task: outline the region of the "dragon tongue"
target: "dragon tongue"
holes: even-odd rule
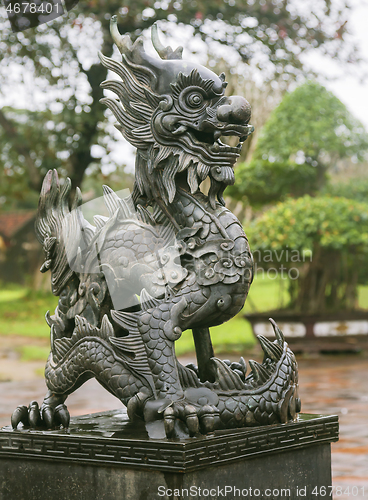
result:
[[[255,381],[259,383],[262,383],[267,381],[270,375],[268,371],[264,366],[257,362],[253,360],[249,360],[249,364],[251,368],[253,376]]]

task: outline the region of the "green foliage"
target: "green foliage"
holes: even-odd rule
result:
[[[263,61],[258,64],[259,68],[272,79],[279,77],[294,79],[296,74],[304,71],[301,54],[311,48],[316,49],[329,45],[329,55],[333,58],[351,60],[356,58],[354,47],[344,42],[343,35],[348,25],[341,23],[342,12],[347,15],[346,3],[342,2],[339,9],[331,9],[330,0],[318,0],[318,8],[313,8],[314,23],[309,21],[313,10],[298,9],[291,0],[255,0],[254,2],[213,0],[198,0],[189,2],[184,0],[170,0],[166,2],[157,2],[153,0],[128,0],[121,11],[120,28],[122,32],[135,30],[140,31],[150,26],[155,20],[167,20],[173,23],[182,23],[194,27],[194,33],[206,41],[215,40],[225,45],[235,47],[244,61],[248,62],[258,54],[263,53]],[[119,7],[114,8],[114,4],[109,4],[109,13],[117,12]],[[335,34],[326,27],[334,22],[336,26]],[[93,0],[92,4],[99,9],[101,4],[100,0]],[[343,54],[339,49],[344,44],[348,53]]]
[[[308,81],[289,94],[287,93],[278,107],[274,110],[262,131],[254,156],[258,159],[262,159],[271,163],[275,161],[293,161],[298,164],[306,164],[316,167],[320,164],[332,166],[331,162],[338,158],[355,157],[362,160],[368,151],[368,136],[362,124],[351,116],[345,105],[332,93],[315,81]]]
[[[57,304],[58,298],[50,293],[35,292],[34,290],[16,285],[3,285],[0,294],[0,335],[19,335],[29,337],[39,337],[48,338],[50,334],[50,330],[44,318],[46,311],[49,310],[53,312]]]
[[[81,187],[83,193],[91,193],[90,198],[94,198],[102,196],[102,186],[107,185],[115,191],[118,191],[124,189],[129,189],[132,193],[134,182],[134,175],[132,174],[126,173],[124,166],[119,166],[113,171],[108,174],[103,174],[96,164],[95,168],[89,168],[84,179]]]
[[[65,137],[60,128],[56,131],[61,117],[48,111],[38,112],[4,107],[1,111],[2,115],[6,114],[8,127],[0,127],[0,171],[1,179],[0,192],[1,200],[0,205],[3,209],[22,208],[37,208],[38,197],[37,192],[43,177],[49,169],[55,168],[62,172],[63,163],[60,158],[66,147]]]
[[[313,198],[307,195],[298,199],[290,199],[271,208],[258,217],[249,228],[247,233],[259,265],[280,268],[281,263],[287,269],[296,268],[299,279],[289,281],[290,307],[304,312],[321,313],[330,310],[353,309],[358,305],[358,291],[359,273],[368,266],[368,204],[342,198],[324,196]]]
[[[235,184],[226,190],[226,194],[238,200],[242,200],[247,199],[249,203],[255,207],[265,204],[269,204],[289,195],[296,197],[316,191],[317,179],[316,170],[306,165],[297,165],[288,161],[286,162],[275,162],[271,164],[261,160],[255,160],[248,163],[242,163],[236,169],[236,179]]]
[[[368,202],[368,178],[357,177],[359,178],[354,178],[343,181],[332,183],[328,183],[323,190],[322,194],[326,194],[332,196],[343,197],[357,201]]]
[[[46,362],[47,359],[50,353],[50,348],[36,345],[24,345],[18,349],[20,353],[21,357],[21,361],[42,361]]]
[[[307,195],[298,199],[290,199],[271,208],[255,220],[248,230],[248,236],[252,244],[253,249],[278,251],[287,248],[301,251],[314,249],[317,242],[320,247],[336,250],[354,249],[359,252],[368,253],[368,204],[355,202],[349,199],[324,196],[313,198]]]
[[[237,173],[236,183],[229,193],[238,199],[246,197],[252,204],[263,204],[282,199],[287,195],[296,196],[315,193],[325,185],[327,169],[334,166],[339,159],[349,157],[356,161],[368,157],[368,136],[362,124],[355,120],[341,101],[317,82],[308,81],[289,94],[287,93],[279,105],[271,114],[262,131],[250,163],[241,166]]]
[[[273,74],[293,74],[304,67],[300,55],[307,50],[328,47],[330,57],[349,62],[355,59],[356,51],[353,44],[345,42],[344,35],[349,29],[348,22],[341,23],[341,18],[348,15],[347,3],[341,2],[339,9],[331,7],[330,0],[319,0],[318,8],[300,9],[290,0],[257,0],[253,2],[213,0],[199,0],[188,2],[181,0],[170,0],[166,2],[158,2],[154,0],[125,0],[123,8],[120,1],[113,0],[108,3],[97,0],[91,0],[86,4],[80,3],[65,17],[47,25],[47,32],[51,34],[61,26],[67,23],[80,32],[92,25],[95,30],[95,39],[103,39],[104,44],[111,43],[108,28],[109,17],[114,14],[119,14],[119,28],[121,33],[129,32],[136,36],[149,27],[157,20],[168,21],[172,24],[184,24],[192,26],[196,34],[206,41],[212,39],[234,47],[246,62],[256,54],[263,53],[273,67]],[[23,34],[33,43],[36,37],[41,52],[36,53],[35,69],[49,78],[58,79],[52,73],[48,64],[44,61],[43,56],[51,60],[52,42],[44,40],[45,26],[41,26],[37,29],[28,30]],[[33,47],[21,42],[21,47],[13,49],[11,56],[28,57]],[[66,57],[68,50],[69,36],[62,42]],[[265,72],[270,72],[270,68],[264,60],[262,66]],[[9,25],[3,27],[3,33],[9,34]],[[336,25],[336,31],[329,29],[331,25]],[[344,44],[345,53],[340,50]],[[314,23],[310,18],[313,12]],[[77,41],[73,47],[79,47]],[[8,39],[2,36],[2,40]]]

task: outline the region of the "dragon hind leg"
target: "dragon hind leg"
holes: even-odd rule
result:
[[[123,403],[127,405],[129,400],[138,393],[145,394],[147,398],[153,394],[150,387],[131,365],[131,360],[114,345],[114,330],[107,317],[104,318],[100,328],[93,327],[83,318],[76,316],[76,327],[71,338],[55,339],[52,346],[52,351],[47,362],[45,372],[46,383],[49,390],[40,409],[37,402],[32,402],[29,407],[20,406],[14,411],[11,421],[14,429],[21,422],[25,425],[33,428],[45,426],[51,428],[60,424],[67,428],[69,423],[69,413],[64,403],[67,397],[89,379],[93,377]]]

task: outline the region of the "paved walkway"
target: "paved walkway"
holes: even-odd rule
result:
[[[332,460],[333,484],[337,489],[334,498],[343,500],[354,499],[363,500],[368,499],[368,353],[363,354],[341,354],[330,356],[299,357],[300,385],[300,393],[302,401],[302,411],[306,413],[338,414],[340,422],[340,441],[332,445]],[[46,391],[45,382],[38,376],[20,382],[19,378],[25,369],[24,364],[16,360],[2,359],[0,363],[0,373],[4,381],[5,360],[7,364],[7,370],[19,368],[8,376],[12,380],[0,382],[0,426],[8,424],[11,413],[18,404],[27,404],[34,399],[41,402]],[[106,410],[116,407],[116,399],[100,386],[93,379],[68,398],[68,407],[72,416]],[[192,361],[191,357],[181,361],[186,363]]]

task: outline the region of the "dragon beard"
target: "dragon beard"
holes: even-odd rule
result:
[[[233,184],[235,180],[234,169],[230,166],[211,166],[206,164],[197,156],[182,150],[179,146],[166,146],[156,143],[147,150],[137,150],[135,175],[136,177],[136,187],[140,194],[150,200],[159,198],[163,200],[166,205],[170,203],[174,200],[176,192],[176,185],[175,178],[177,174],[186,171],[188,185],[192,194],[198,191],[200,183],[208,177],[210,178],[210,188],[208,194],[210,205],[214,209],[217,201],[224,205],[223,193],[226,187]]]

